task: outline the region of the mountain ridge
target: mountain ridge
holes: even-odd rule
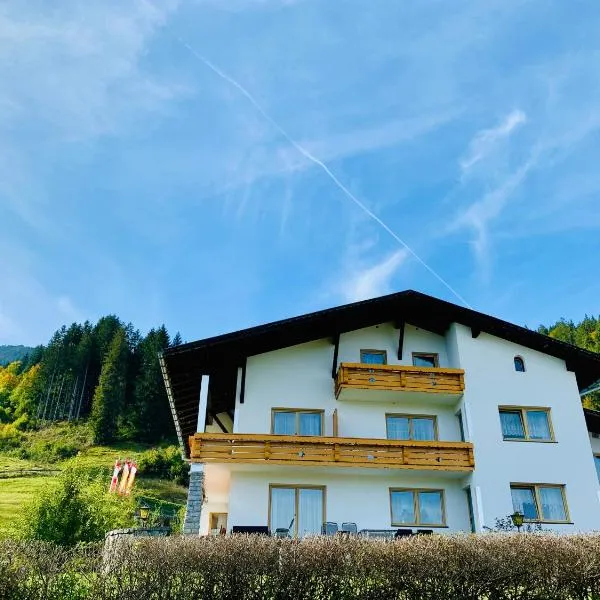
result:
[[[21,360],[27,356],[34,348],[22,345],[0,345],[0,365],[4,366],[8,364],[17,360]]]

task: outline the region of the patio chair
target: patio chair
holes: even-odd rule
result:
[[[337,534],[338,530],[338,526],[337,522],[324,522],[321,529],[321,534],[324,535],[333,535]]]
[[[292,519],[288,527],[289,528],[276,528],[275,533],[275,537],[280,538],[284,538],[291,537],[290,535],[290,531],[293,525],[295,518],[292,518]]]
[[[433,534],[433,530],[429,529],[417,529],[417,535],[431,535]]]
[[[357,534],[357,527],[356,523],[348,522],[343,522],[341,528],[341,532],[347,534]]]
[[[398,538],[409,537],[413,535],[413,533],[412,529],[398,529],[395,534],[395,538]]]

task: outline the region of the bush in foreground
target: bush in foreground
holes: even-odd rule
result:
[[[107,484],[105,479],[84,468],[79,467],[76,460],[55,479],[44,491],[25,507],[22,517],[17,524],[16,531],[21,538],[50,542],[64,546],[70,546],[83,542],[90,542],[102,540],[107,530],[134,525],[133,516],[135,505],[133,497],[118,497],[107,493]]]
[[[385,599],[412,600],[590,600],[600,598],[600,534],[575,536],[486,534],[482,536],[426,536],[393,542],[337,538],[316,538],[302,542],[261,537],[170,538],[138,540],[120,545],[110,557],[102,556],[101,545],[88,545],[67,549],[37,542],[0,542],[0,597],[8,599],[88,599],[101,600],[158,599],[247,600],[270,599],[376,600]]]

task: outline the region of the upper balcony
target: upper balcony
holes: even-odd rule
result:
[[[197,433],[189,438],[191,462],[231,464],[239,463],[269,465],[290,465],[381,468],[469,472],[474,469],[473,444],[464,442],[428,441],[418,441],[308,436],[275,435],[271,434],[231,434]]]
[[[335,395],[338,400],[372,401],[389,401],[398,399],[398,393],[402,393],[404,399],[434,399],[444,402],[454,402],[462,396],[464,389],[464,371],[460,369],[396,365],[382,365],[358,363],[341,363],[337,373],[335,385]]]

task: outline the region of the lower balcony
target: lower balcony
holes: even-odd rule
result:
[[[426,441],[416,441],[308,436],[293,436],[262,434],[233,434],[197,433],[189,438],[191,461],[199,463],[247,463],[256,464],[357,467],[469,472],[474,469],[473,444],[464,442]]]

